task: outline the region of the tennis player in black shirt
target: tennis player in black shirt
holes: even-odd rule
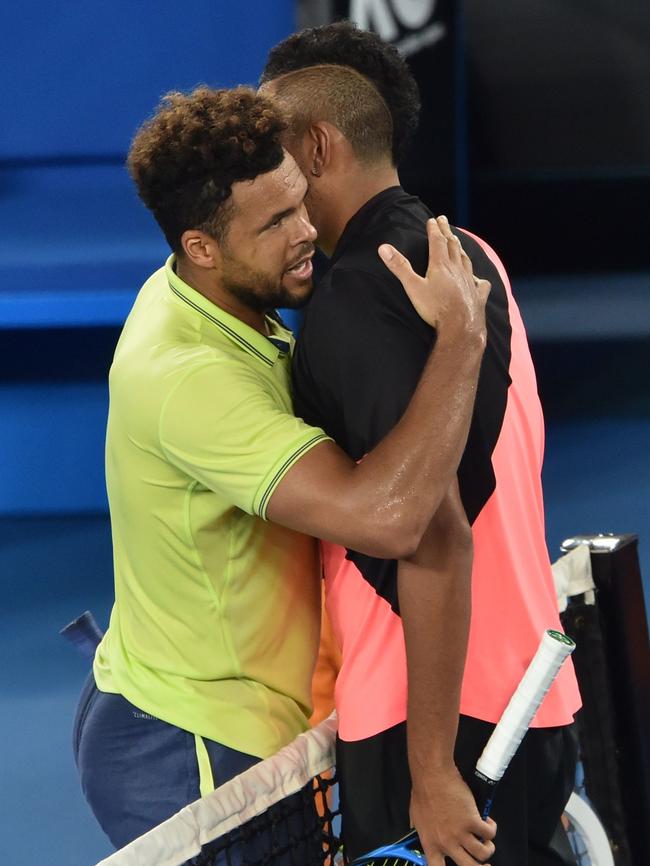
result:
[[[337,752],[347,857],[352,858],[403,836],[413,824],[418,830],[430,866],[441,866],[446,855],[459,866],[483,862],[486,854],[465,832],[476,806],[465,783],[489,735],[545,629],[560,627],[544,533],[540,472],[543,449],[543,421],[524,329],[501,262],[485,243],[468,232],[456,230],[477,274],[493,284],[486,312],[488,335],[474,416],[459,473],[414,557],[396,563],[323,544],[328,613],[341,645],[343,661],[335,689],[340,728]],[[360,461],[402,416],[435,338],[376,255],[384,239],[406,255],[420,274],[427,267],[426,206],[401,188],[396,166],[417,120],[417,88],[401,60],[375,36],[341,23],[294,35],[273,50],[263,77],[264,85],[285,107],[292,123],[284,142],[310,181],[306,204],[330,264],[311,301],[294,360],[295,413],[324,427],[353,458]],[[549,846],[572,786],[575,757],[569,728],[580,702],[572,668],[567,668],[553,689],[506,776],[493,811],[499,828],[492,866],[523,866],[550,863]]]

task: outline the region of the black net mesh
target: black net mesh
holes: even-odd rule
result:
[[[204,845],[200,853],[187,862],[187,866],[333,866],[340,848],[338,825],[339,810],[335,775],[331,773],[316,777],[300,791],[274,804],[263,813],[251,819],[222,837]]]

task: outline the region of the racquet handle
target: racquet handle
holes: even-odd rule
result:
[[[531,722],[557,675],[563,663],[575,648],[575,643],[563,633],[548,629],[544,634],[537,651],[478,760],[475,773],[486,791],[486,801],[482,811],[482,817],[487,817],[491,804],[493,787],[499,782],[522,740]]]

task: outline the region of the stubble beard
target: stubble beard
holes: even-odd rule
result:
[[[294,294],[283,285],[281,278],[274,280],[268,275],[254,270],[240,262],[231,261],[222,269],[221,282],[223,287],[243,304],[257,313],[265,313],[276,308],[299,309],[306,305],[310,298],[313,290],[313,285],[311,279],[303,294],[298,295]]]

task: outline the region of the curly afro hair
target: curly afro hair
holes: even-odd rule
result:
[[[200,229],[218,240],[223,238],[232,210],[228,205],[233,183],[254,178],[278,167],[284,158],[280,137],[286,126],[283,116],[271,100],[246,86],[228,90],[216,90],[203,86],[188,94],[171,92],[164,96],[156,112],[137,132],[127,157],[127,167],[143,202],[151,210],[173,250],[181,253],[181,236],[187,229]]]
[[[388,106],[393,122],[393,163],[398,165],[409,146],[417,129],[421,105],[418,86],[406,63],[395,47],[385,42],[372,32],[361,30],[350,21],[339,21],[334,23],[304,30],[288,37],[272,49],[259,83],[265,83],[284,74],[315,65],[332,64],[351,67],[369,79],[377,88]]]

